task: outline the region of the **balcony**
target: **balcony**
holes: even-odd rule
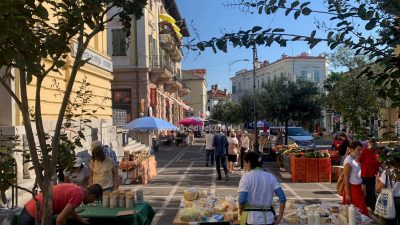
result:
[[[168,33],[164,33],[166,34],[160,34],[160,45],[163,50],[168,51],[173,51],[174,48],[176,48],[175,42],[172,35]]]
[[[183,87],[182,82],[183,81],[181,81],[176,77],[174,77],[174,78],[164,83],[164,90],[170,92],[170,93],[174,93],[176,92]]]
[[[159,85],[161,85],[170,80],[174,77],[173,74],[173,69],[170,62],[163,57],[161,57],[158,55],[153,55],[150,60],[151,64],[150,79],[152,83]]]
[[[178,90],[178,95],[181,97],[183,97],[190,93],[191,90],[190,89],[187,84],[188,83],[182,83],[182,87]]]
[[[176,62],[181,62],[181,61],[183,57],[182,53],[179,47],[177,45],[171,52],[170,50],[171,58],[172,60]]]

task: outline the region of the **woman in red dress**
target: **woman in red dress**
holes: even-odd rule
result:
[[[357,207],[362,214],[369,215],[362,190],[361,168],[357,160],[361,153],[363,147],[361,143],[357,141],[351,143],[349,149],[350,149],[349,153],[345,159],[343,165],[344,163],[344,182],[343,205],[351,204]]]

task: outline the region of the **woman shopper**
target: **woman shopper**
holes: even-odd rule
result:
[[[376,147],[372,139],[367,140],[368,147],[363,149],[358,161],[360,163],[361,169],[362,186],[365,197],[365,201],[367,206],[373,211],[375,210],[376,197],[375,188],[375,184],[376,176],[378,173],[380,164],[378,160],[378,155],[376,152]]]
[[[238,190],[239,196],[238,202],[239,204],[239,213],[241,216],[241,225],[266,225],[279,224],[283,216],[285,207],[286,199],[285,194],[276,178],[271,174],[262,170],[261,171],[262,159],[261,155],[255,152],[248,152],[244,157],[246,173],[241,177]],[[272,206],[274,193],[278,196],[280,204],[279,215],[277,218],[274,209]]]
[[[387,225],[400,225],[400,182],[394,182],[392,179],[392,188],[396,212],[396,218],[392,219],[389,219],[381,218],[380,224]],[[385,186],[388,187],[386,183],[387,177],[386,171],[383,171],[380,177],[378,174],[376,177],[376,190],[379,194]]]
[[[95,146],[92,151],[92,159],[89,164],[90,170],[90,184],[100,184],[104,191],[111,191],[118,188],[118,180],[116,168],[112,159],[105,156],[102,146]]]
[[[364,198],[362,190],[362,180],[360,174],[361,169],[357,159],[360,155],[363,147],[361,143],[357,141],[350,143],[349,149],[349,153],[345,159],[343,165],[344,163],[344,180],[343,203],[344,205],[351,204],[357,207],[360,211],[362,213],[368,216],[369,215]]]
[[[229,143],[228,150],[228,154],[227,152],[228,160],[228,171],[234,173],[235,169],[234,168],[234,163],[237,162],[237,158],[238,152],[239,143],[236,137],[236,136],[235,132],[230,132],[230,138],[228,138],[228,145]]]
[[[240,165],[242,171],[244,167],[244,156],[249,150],[249,142],[248,132],[246,131],[245,130],[241,137],[240,155]]]
[[[66,183],[73,183],[84,188],[88,186],[90,174],[88,167],[83,163],[83,159],[79,157],[77,157],[74,164],[72,168],[68,170],[67,169],[63,171],[65,182]]]

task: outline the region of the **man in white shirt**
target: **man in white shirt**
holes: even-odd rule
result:
[[[214,149],[213,144],[214,134],[209,131],[206,131],[205,139],[206,143],[206,148],[205,146],[206,152],[206,166],[208,167],[210,163],[213,168],[214,162]],[[209,161],[210,159],[210,155],[211,157],[211,161]]]

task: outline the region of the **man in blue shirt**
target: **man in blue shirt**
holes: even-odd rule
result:
[[[215,155],[216,167],[218,175],[218,176],[217,180],[221,180],[221,168],[220,170],[221,163],[224,170],[226,178],[227,179],[229,178],[226,163],[226,154],[228,146],[228,141],[226,136],[220,132],[220,129],[217,129],[217,133],[214,137],[213,144],[214,149],[215,147]]]

